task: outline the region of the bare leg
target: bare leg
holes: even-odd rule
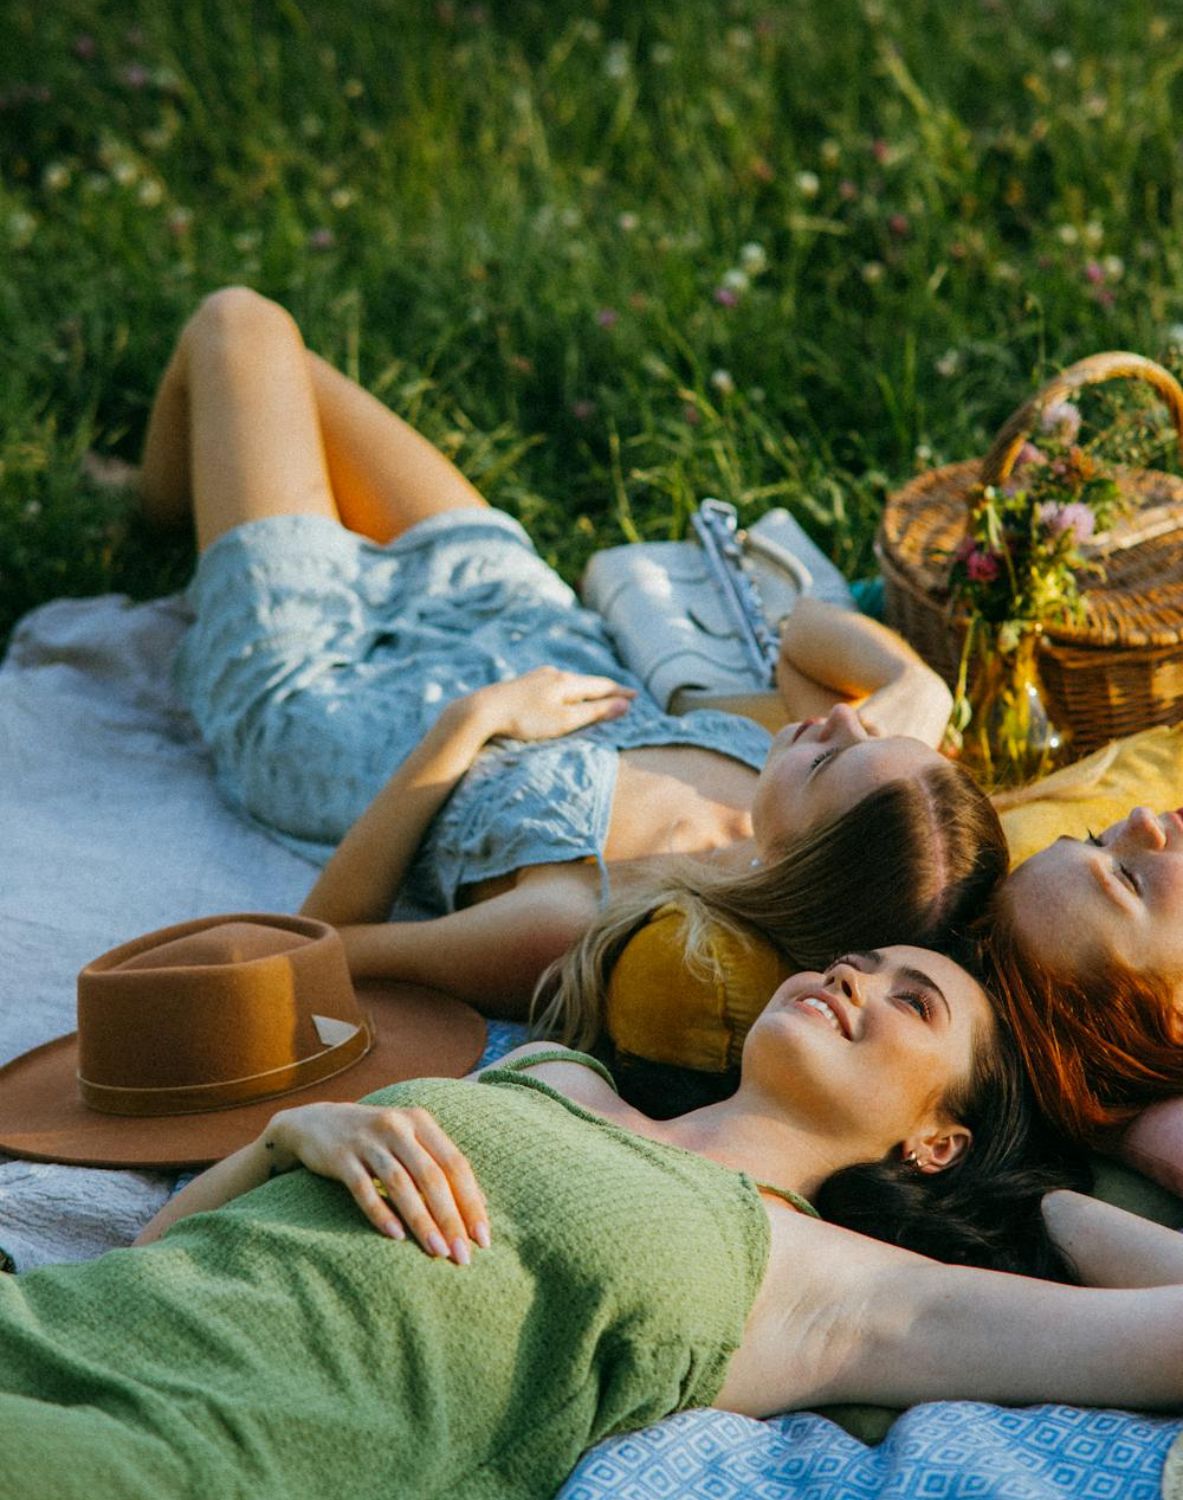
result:
[[[478,493],[430,443],[361,388],[305,349],[294,321],[281,307],[244,288],[228,288],[207,299],[184,329],[160,385],[149,422],[140,483],[146,515],[163,524],[180,524],[193,509],[201,549],[232,526],[273,514],[306,513],[327,515],[376,540],[386,541],[427,516],[459,506],[485,505]]]
[[[312,352],[307,356],[318,409],[333,492],[343,525],[383,543],[433,514],[461,507],[485,507],[488,503],[454,465],[426,439],[373,396]]]

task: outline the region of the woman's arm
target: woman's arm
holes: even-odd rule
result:
[[[901,1406],[937,1399],[972,1399],[1018,1404],[1050,1400],[1082,1404],[1162,1408],[1183,1406],[1183,1285],[1154,1285],[1119,1290],[1056,1285],[1031,1278],[943,1265],[833,1226],[803,1220],[777,1239],[773,1260],[718,1403],[757,1417],[790,1407],[833,1402],[870,1402]],[[1156,1270],[1174,1274],[1164,1262]]]
[[[1144,1110],[1125,1131],[1118,1153],[1119,1158],[1176,1194],[1183,1194],[1183,1097],[1157,1103]]]
[[[511,890],[472,906],[429,921],[348,925],[340,929],[351,974],[355,979],[386,978],[425,985],[457,996],[492,1016],[526,1021],[536,983],[548,966],[567,951],[598,916],[598,877],[586,865],[569,864],[534,867]]]
[[[216,1209],[276,1175],[301,1165],[316,1173],[343,1182],[375,1229],[397,1240],[406,1238],[405,1225],[428,1253],[468,1264],[468,1239],[485,1248],[490,1242],[487,1208],[468,1161],[427,1111],[344,1103],[318,1102],[278,1112],[255,1141],[208,1169],[171,1199],[140,1233],[134,1244],[150,1244],[178,1221],[195,1213]]]
[[[597,721],[621,716],[634,693],[607,678],[579,675],[544,666],[517,679],[490,685],[448,705],[418,747],[406,759],[349,832],[324,869],[301,909],[303,914],[340,926],[384,921],[428,825],[489,740],[499,736],[528,740],[558,737]]]
[[[1152,1287],[1183,1283],[1183,1234],[1100,1200],[1067,1190],[1048,1193],[1043,1200],[1044,1220],[1057,1247],[1069,1258],[1086,1287]]]
[[[865,616],[813,598],[800,599],[782,626],[777,676],[778,688],[794,718],[823,714],[839,700],[856,701],[863,721],[885,734],[900,734],[918,738],[935,747],[941,742],[952,706],[952,695],[944,682],[899,635]]]

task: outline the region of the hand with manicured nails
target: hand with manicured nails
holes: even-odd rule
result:
[[[487,1208],[468,1161],[427,1111],[356,1104],[318,1102],[283,1111],[274,1117],[261,1138],[276,1171],[283,1172],[299,1164],[320,1175],[342,1181],[375,1228],[395,1239],[404,1239],[408,1230],[428,1254],[467,1265],[471,1258],[470,1241],[484,1249],[491,1243]]]

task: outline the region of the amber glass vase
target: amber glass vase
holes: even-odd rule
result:
[[[1039,674],[1039,626],[1031,625],[1016,631],[1013,625],[991,626],[978,623],[975,634],[975,660],[969,695],[970,720],[963,734],[961,760],[988,791],[1023,785],[1057,768],[1067,760],[1070,731],[1054,718]]]

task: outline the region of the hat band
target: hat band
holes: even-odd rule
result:
[[[108,1114],[135,1116],[165,1116],[215,1110],[282,1096],[339,1074],[366,1055],[373,1048],[373,1030],[365,1016],[353,1036],[309,1058],[239,1078],[202,1084],[147,1088],[99,1084],[78,1075],[79,1089],[84,1102],[93,1109]]]

